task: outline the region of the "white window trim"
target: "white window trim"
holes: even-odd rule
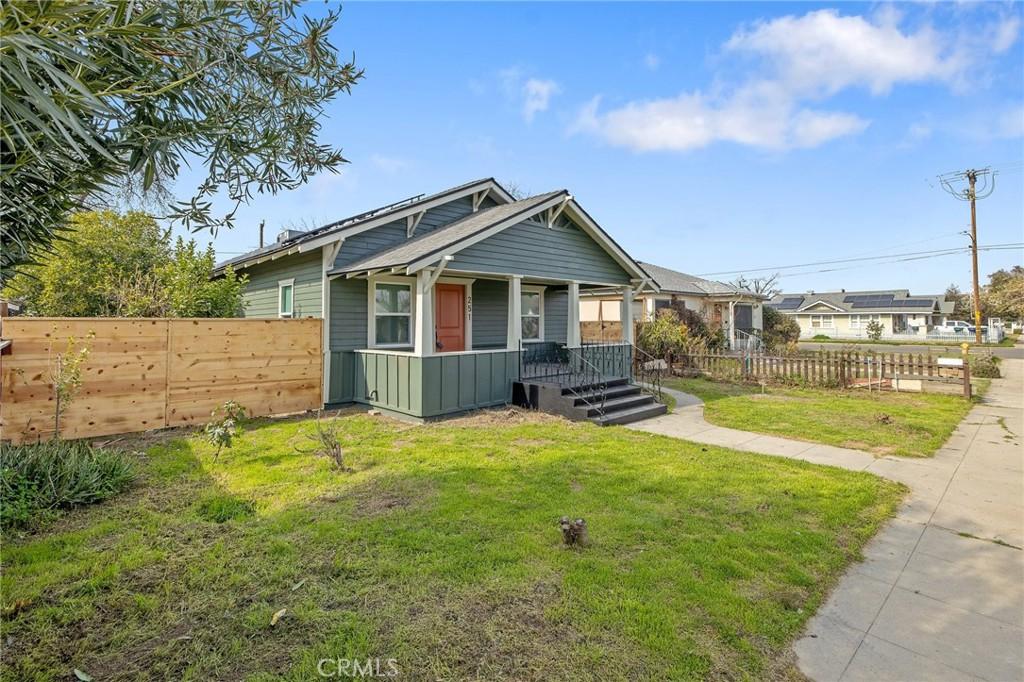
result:
[[[367,328],[367,344],[370,349],[378,348],[382,349],[395,348],[414,348],[415,321],[416,317],[416,278],[399,276],[376,276],[368,279],[367,296],[368,303]],[[408,286],[410,290],[410,311],[408,315],[410,326],[410,339],[408,343],[378,344],[376,340],[376,324],[375,291],[377,284],[398,284]],[[405,316],[404,313],[387,314],[387,316]]]
[[[527,293],[535,293],[539,294],[539,329],[539,338],[531,339],[521,338],[522,343],[539,343],[544,341],[545,321],[545,306],[544,293],[547,286],[535,285],[530,285],[522,284],[520,294]],[[520,328],[522,318],[527,316],[520,311]]]
[[[810,317],[810,324],[812,329],[829,329],[834,328],[834,316],[831,314],[812,314]],[[825,318],[829,319],[827,326],[824,322]],[[814,325],[817,319],[818,324]]]
[[[283,280],[279,280],[277,292],[278,314],[278,318],[295,318],[295,282],[294,278]],[[285,287],[291,287],[291,311],[285,313],[282,309],[282,289]]]
[[[855,329],[866,328],[868,323],[872,321],[877,321],[881,324],[881,315],[876,313],[877,314],[854,314],[850,316],[849,325],[851,329]]]

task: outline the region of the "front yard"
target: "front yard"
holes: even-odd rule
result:
[[[337,673],[336,659],[380,659],[379,670],[387,673],[392,658],[402,679],[797,679],[788,647],[835,581],[901,500],[903,488],[870,475],[721,449],[630,431],[499,411],[455,423],[415,426],[354,413],[341,416],[349,473],[332,468],[328,460],[306,453],[311,420],[264,422],[252,426],[214,461],[212,447],[194,436],[153,444],[138,456],[140,480],[132,490],[106,503],[78,510],[32,536],[5,538],[3,547],[4,679],[68,679],[76,668],[96,679],[318,679],[318,664]],[[586,518],[592,543],[580,551],[563,547],[556,521],[562,515]]]
[[[948,438],[974,405],[960,396],[923,393],[866,392],[862,389],[846,390],[768,386],[763,390],[759,385],[718,381],[702,378],[674,378],[664,382],[667,387],[695,395],[705,402],[704,414],[707,421],[720,426],[867,451],[880,455],[895,455],[915,457],[931,456]],[[987,385],[987,380],[978,380],[979,394]]]

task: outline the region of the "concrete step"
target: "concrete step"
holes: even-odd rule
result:
[[[611,412],[606,411],[605,415],[601,416],[590,417],[590,421],[603,426],[626,424],[661,415],[667,413],[667,405],[656,402],[652,402],[648,404],[617,411]]]
[[[606,399],[603,406],[604,413],[607,414],[645,405],[649,405],[656,402],[654,398],[649,394],[640,392],[639,387],[630,394]],[[577,402],[577,406],[582,408],[587,409],[587,418],[599,415],[601,408],[600,400],[599,398],[591,403],[592,407],[588,407]]]
[[[630,384],[622,384],[609,387],[605,391],[606,400],[638,394],[642,391],[638,386]],[[596,401],[600,401],[600,392],[596,391],[591,391],[579,396],[575,396],[574,405],[579,406],[589,403],[593,404]]]

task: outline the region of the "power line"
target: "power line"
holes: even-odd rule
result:
[[[899,253],[895,254],[887,254],[812,262],[789,265],[739,269],[724,271],[705,273],[698,275],[703,277],[753,273],[771,271],[777,271],[821,265],[828,265],[911,256],[934,254],[946,255],[952,253],[963,253],[967,247],[957,247],[950,249]],[[995,247],[1017,247],[1024,246],[1024,242],[1001,244],[988,245],[982,248],[988,249]]]
[[[843,271],[867,267],[930,259],[962,254],[970,251],[970,247],[963,247],[959,249],[941,253],[874,262],[831,268],[787,273],[778,275],[780,279],[804,275]],[[1015,245],[979,247],[981,251],[999,251],[1024,249],[1024,244]]]

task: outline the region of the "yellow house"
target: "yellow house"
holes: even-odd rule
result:
[[[801,327],[801,338],[820,336],[855,339],[869,337],[869,327],[873,321],[881,325],[881,338],[923,338],[937,325],[942,324],[953,309],[954,303],[945,301],[944,295],[912,295],[906,290],[842,291],[835,292],[808,292],[804,294],[778,294],[765,304],[793,317]]]

